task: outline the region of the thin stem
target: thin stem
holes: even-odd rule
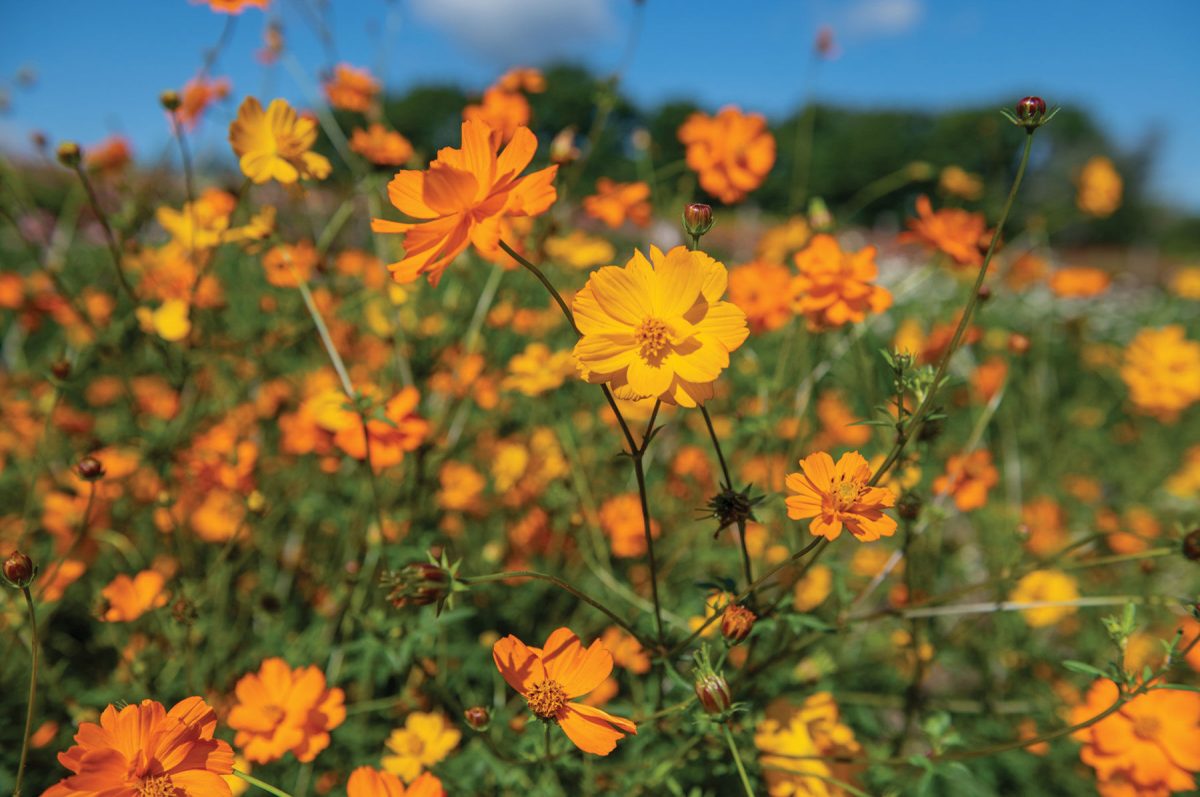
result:
[[[747,797],[754,797],[754,791],[751,785],[746,771],[741,758],[739,750],[727,723],[722,723],[721,728],[735,764]]]
[[[13,795],[13,797],[20,797],[22,781],[30,744],[35,706],[39,657],[39,638],[35,608],[32,596],[27,585],[21,589],[27,606],[31,626],[31,665],[27,712],[21,750]]]
[[[323,345],[339,378],[342,387],[348,398],[353,400],[355,396],[353,387],[343,361],[338,352],[319,310],[316,305],[306,280],[303,280],[292,268],[292,272],[296,278],[298,287],[311,317],[317,329]]]
[[[532,273],[551,294],[577,335],[582,334],[575,322],[572,312],[561,295],[541,270],[535,265],[515,251],[505,241],[499,240],[499,246],[516,261]]]
[[[121,250],[109,221],[107,215],[100,206],[89,177],[84,169],[80,164],[76,163],[73,167],[83,186],[90,206],[101,226],[105,236],[118,281],[130,300],[136,305],[138,301],[135,293],[125,274]]]
[[[636,453],[633,458],[640,499],[644,532],[647,552],[658,641],[660,646],[665,645],[665,640],[658,587],[657,568],[652,535],[652,527],[643,462],[644,449]]]
[[[291,797],[291,795],[280,789],[264,782],[248,774],[235,769],[233,774],[250,784],[279,797]]]
[[[724,484],[723,486],[728,489],[732,489],[733,485],[730,473],[720,445],[719,439],[717,435],[706,406],[701,404],[700,409],[708,431],[723,474]]]
[[[1029,160],[1035,128],[1026,128],[1026,140],[1019,167],[968,300],[950,343],[940,361],[928,390],[902,431],[898,433],[896,442],[869,482],[869,486],[875,486],[898,460],[909,440],[917,436],[941,384],[946,375],[951,358],[960,345],[973,314],[980,301],[980,291],[1025,173]]]

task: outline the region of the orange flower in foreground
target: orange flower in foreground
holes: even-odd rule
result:
[[[1200,771],[1200,694],[1178,690],[1157,689],[1133,698],[1114,713],[1094,724],[1075,733],[1074,737],[1083,743],[1080,759],[1095,770],[1101,797],[1166,797],[1169,793],[1196,789],[1194,774]],[[1085,703],[1072,709],[1070,723],[1075,724],[1091,719],[1113,706],[1120,696],[1117,686],[1111,681],[1099,679],[1089,689]]]
[[[353,131],[350,142],[350,149],[376,165],[403,166],[413,154],[413,148],[410,142],[398,132],[391,130],[376,122],[365,129],[358,128]]]
[[[899,240],[903,242],[919,242],[939,250],[951,257],[955,264],[962,267],[977,267],[982,265],[984,252],[990,243],[991,235],[983,215],[956,208],[945,208],[934,212],[927,196],[922,195],[917,199],[916,206],[918,218],[908,220],[909,232],[901,233]]]
[[[347,783],[347,797],[444,797],[446,793],[439,779],[431,773],[427,772],[422,774],[406,787],[396,775],[379,771],[367,766],[356,768],[351,774]]]
[[[250,762],[265,763],[279,759],[291,751],[301,763],[311,761],[330,744],[330,732],[345,720],[344,693],[340,688],[327,689],[325,675],[314,665],[293,670],[282,658],[269,658],[263,662],[258,672],[244,675],[238,682],[235,689],[238,702],[230,712],[227,724],[237,732],[234,742]]]
[[[168,712],[161,703],[149,700],[119,709],[110,704],[101,715],[99,723],[82,723],[75,738],[76,744],[58,756],[60,763],[74,773],[45,791],[42,797],[124,797],[128,795],[176,795],[180,797],[231,797],[230,788],[222,777],[233,772],[234,753],[227,743],[213,738],[217,722],[214,710],[199,697],[190,697],[177,704]]]
[[[180,93],[181,104],[175,113],[177,118],[185,128],[191,130],[197,126],[205,111],[212,103],[222,100],[228,95],[230,88],[230,81],[226,78],[208,79],[202,74],[189,81]]]
[[[410,282],[425,274],[435,286],[448,264],[471,243],[486,257],[498,254],[502,223],[507,217],[536,216],[548,209],[557,197],[553,182],[558,169],[555,165],[523,177],[519,176],[530,162],[537,148],[537,138],[525,127],[518,128],[502,152],[492,140],[490,127],[474,120],[462,123],[462,147],[441,149],[427,171],[399,170],[387,188],[390,200],[399,211],[422,221],[415,223],[401,223],[380,219],[372,219],[373,232],[405,234],[405,258],[388,266],[397,282]]]
[[[678,130],[678,138],[686,147],[686,164],[698,174],[700,187],[726,204],[735,203],[760,186],[774,164],[776,155],[776,143],[762,114],[744,114],[733,106],[721,109],[715,117],[699,112],[693,113]]]
[[[794,260],[801,274],[793,279],[794,310],[806,316],[810,330],[826,329],[863,321],[869,313],[881,313],[892,305],[892,295],[886,288],[872,284],[878,275],[875,259],[875,247],[867,247],[855,253],[843,252],[834,236],[821,234],[814,237],[808,247],[795,255]]]
[[[745,312],[750,329],[756,334],[781,328],[792,318],[791,299],[793,276],[786,266],[773,262],[757,260],[731,268],[728,277],[729,300]]]
[[[636,734],[636,724],[626,719],[613,716],[600,709],[569,701],[594,690],[607,679],[613,668],[613,657],[598,639],[585,649],[576,635],[563,626],[551,633],[543,648],[529,647],[512,635],[497,641],[493,648],[494,662],[507,683],[525,698],[531,711],[541,720],[558,724],[570,740],[583,751],[598,755],[608,755],[625,734]]]
[[[165,606],[169,596],[163,589],[166,580],[162,574],[154,570],[146,570],[136,574],[132,579],[128,575],[120,574],[102,590],[101,594],[108,604],[102,619],[107,622],[132,622],[148,611]]]
[[[953,455],[947,461],[945,473],[937,477],[933,484],[934,494],[948,494],[953,496],[955,504],[960,511],[965,512],[981,507],[986,503],[988,490],[999,482],[999,475],[992,463],[992,456],[989,450],[979,449],[965,455]]]
[[[1081,266],[1062,268],[1053,273],[1049,280],[1049,286],[1053,293],[1062,298],[1087,298],[1099,295],[1106,291],[1111,281],[1110,275],[1102,269]]]
[[[380,83],[364,68],[357,68],[342,62],[335,67],[333,76],[322,85],[326,98],[333,107],[349,111],[366,112],[380,91]]]
[[[529,124],[531,113],[529,103],[522,94],[495,87],[486,90],[479,104],[468,105],[463,112],[464,121],[473,121],[485,124],[490,128],[494,146],[510,141],[518,129]]]
[[[648,201],[650,194],[650,186],[643,182],[619,183],[603,176],[596,182],[596,194],[583,198],[583,208],[587,214],[614,229],[619,228],[627,219],[637,226],[644,227],[650,222],[652,209]]]
[[[888,488],[868,486],[872,473],[867,460],[856,451],[844,453],[836,464],[827,452],[817,452],[800,461],[802,472],[788,474],[785,485],[793,494],[786,499],[789,519],[812,519],[810,530],[814,536],[823,536],[832,541],[840,535],[843,527],[861,541],[869,542],[894,534],[898,523],[882,511],[895,504],[896,496]]]

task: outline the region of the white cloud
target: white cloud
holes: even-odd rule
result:
[[[917,26],[924,14],[923,0],[859,0],[846,13],[845,26],[848,33],[864,37],[885,36],[898,36],[909,32]]]
[[[539,63],[552,58],[579,55],[579,49],[611,36],[615,26],[608,0],[412,0],[412,7],[417,16],[429,24],[442,30],[467,50],[505,66],[518,63]]]

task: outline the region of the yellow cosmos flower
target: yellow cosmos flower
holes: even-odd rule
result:
[[[657,398],[667,403],[693,407],[714,395],[713,383],[729,362],[729,353],[738,348],[748,336],[745,313],[731,302],[722,301],[728,278],[725,266],[702,252],[690,251],[680,245],[664,255],[657,247],[651,247],[649,260],[637,250],[624,267],[606,266],[592,273],[585,287],[574,298],[575,319],[582,336],[574,350],[575,360],[589,383],[609,383],[619,397],[627,399]]]
[[[273,179],[285,184],[293,183],[300,179],[322,179],[329,175],[332,166],[325,157],[310,151],[317,138],[316,123],[311,119],[299,117],[294,109],[283,99],[274,99],[265,112],[257,98],[247,97],[239,108],[237,117],[230,127],[229,137],[234,152],[238,155],[240,168],[253,182],[261,184]]]
[[[458,745],[462,733],[442,715],[437,713],[412,712],[406,719],[405,727],[393,730],[385,745],[392,755],[385,755],[382,760],[383,770],[398,776],[407,783],[414,781],[422,771],[442,761]]]
[[[1067,602],[1077,600],[1079,596],[1075,580],[1064,572],[1052,569],[1031,572],[1020,579],[1009,596],[1009,600],[1015,603]],[[1030,627],[1043,627],[1055,624],[1078,611],[1075,606],[1041,606],[1022,610],[1021,614]]]
[[[143,331],[156,334],[170,342],[177,342],[187,337],[191,330],[191,323],[189,317],[189,306],[187,302],[179,299],[169,299],[154,310],[144,307],[137,308],[136,316]]]

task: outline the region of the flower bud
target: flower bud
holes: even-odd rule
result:
[[[487,709],[481,706],[473,706],[464,710],[464,718],[467,724],[473,729],[481,732],[486,730],[490,724],[490,715]]]
[[[1182,545],[1182,552],[1185,557],[1191,561],[1200,561],[1200,528],[1192,531],[1185,536]]]
[[[178,109],[182,103],[178,92],[172,89],[169,89],[162,92],[159,99],[162,106],[166,111],[172,113]]]
[[[725,610],[722,617],[721,628],[722,635],[732,645],[736,645],[745,640],[750,634],[758,617],[753,612],[741,605],[731,603]]]
[[[384,584],[389,587],[388,599],[394,607],[421,606],[437,603],[446,598],[450,591],[450,576],[445,569],[435,564],[424,562],[414,562],[384,576]]]
[[[987,285],[982,285],[977,293],[978,298],[980,303],[986,303],[992,296],[992,289]]]
[[[76,467],[79,477],[88,482],[94,482],[99,480],[105,475],[106,471],[103,464],[97,459],[91,456],[87,456],[80,460]]]
[[[708,714],[719,714],[729,709],[732,704],[732,696],[727,683],[722,675],[715,673],[698,676],[694,684],[695,693],[701,705]]]
[[[714,223],[713,215],[711,206],[701,203],[692,203],[685,207],[683,213],[683,226],[688,235],[695,239],[702,237],[711,229]]]
[[[65,141],[60,143],[57,149],[57,157],[60,163],[69,168],[74,168],[80,163],[82,155],[81,149],[78,144],[72,141]]]
[[[829,25],[824,25],[818,31],[814,44],[814,50],[819,57],[826,58],[831,57],[834,53],[835,46],[833,29]]]
[[[27,588],[34,578],[35,570],[32,560],[26,555],[18,551],[13,551],[4,562],[2,568],[4,578],[13,586],[21,589]]]
[[[826,202],[820,197],[814,197],[809,201],[808,212],[808,220],[810,225],[815,231],[824,232],[831,230],[834,224],[834,219],[830,211]]]
[[[1042,98],[1035,96],[1027,96],[1019,101],[1015,107],[1016,115],[1021,121],[1028,122],[1038,122],[1045,115],[1047,107],[1045,102]]]
[[[897,514],[903,519],[911,521],[917,519],[920,513],[923,503],[921,497],[915,493],[909,492],[903,494],[896,505]]]
[[[65,380],[70,376],[71,370],[71,365],[69,361],[65,360],[58,360],[51,365],[51,372],[55,378],[61,381]]]

